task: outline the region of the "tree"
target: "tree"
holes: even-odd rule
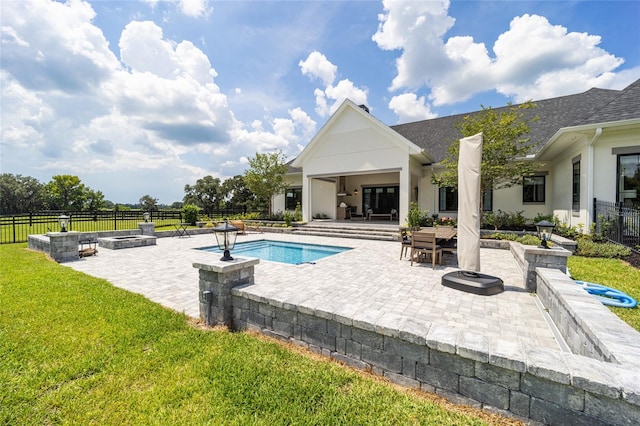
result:
[[[71,211],[79,211],[85,209],[95,209],[104,207],[105,203],[103,194],[99,191],[94,191],[84,185],[77,176],[69,175],[55,175],[52,179],[44,188],[49,206],[51,209]]]
[[[225,180],[222,185],[222,195],[228,205],[234,208],[244,208],[248,210],[259,210],[261,206],[257,205],[255,195],[246,187],[243,175],[238,175]]]
[[[144,195],[139,199],[139,203],[141,206],[142,210],[149,212],[156,210],[157,210],[157,199],[152,197],[149,195]]]
[[[209,175],[197,180],[195,185],[185,185],[185,196],[183,199],[183,204],[193,204],[203,209],[207,212],[219,209],[222,198],[222,189],[220,179]]]
[[[36,179],[32,177],[4,173],[0,175],[0,214],[11,214],[40,211],[45,209],[46,205],[44,195],[44,185]]]
[[[516,106],[510,104],[507,110],[497,111],[489,107],[483,107],[479,113],[466,116],[455,125],[464,138],[483,132],[483,143],[481,173],[481,195],[492,189],[495,190],[521,184],[523,176],[530,175],[535,172],[537,165],[525,157],[532,152],[533,146],[528,136],[530,129],[525,116],[526,111],[536,107],[533,102],[529,101]],[[450,187],[457,188],[458,180],[458,163],[460,144],[458,139],[449,146],[447,157],[440,163],[445,167],[445,171],[432,177],[432,181],[442,187]],[[536,121],[538,117],[534,117],[531,121]]]
[[[250,191],[254,193],[256,197],[264,202],[268,207],[268,212],[272,213],[272,197],[283,192],[287,189],[287,184],[284,180],[284,176],[288,169],[285,163],[286,159],[280,151],[264,154],[256,153],[255,157],[249,160],[250,169],[246,170],[244,176],[244,180],[245,184]]]
[[[84,194],[85,202],[83,208],[84,209],[92,211],[98,210],[107,206],[107,203],[104,198],[104,194],[100,191],[95,191],[85,187],[85,196]]]

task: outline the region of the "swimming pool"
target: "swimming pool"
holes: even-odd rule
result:
[[[292,264],[312,263],[320,259],[352,249],[348,247],[334,246],[268,240],[264,240],[237,243],[231,253],[232,256],[239,255],[258,258],[264,260]],[[198,249],[218,253],[221,252],[217,246],[203,247]]]

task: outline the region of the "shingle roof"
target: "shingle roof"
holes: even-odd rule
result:
[[[622,91],[622,93],[610,102],[600,108],[582,122],[582,124],[592,124],[609,122],[640,118],[640,80],[637,80]]]
[[[540,149],[560,128],[603,122],[608,122],[633,118],[640,118],[640,79],[622,91],[593,88],[584,93],[543,100],[535,101],[536,107],[525,111],[525,118],[529,121],[535,116],[539,117],[539,121],[529,122],[530,132],[529,136],[536,150]],[[463,137],[456,129],[454,125],[465,116],[479,113],[480,111],[391,126],[391,128],[406,138],[427,151],[438,163],[446,157],[448,146],[454,141]],[[507,106],[493,109],[499,111],[508,110]]]

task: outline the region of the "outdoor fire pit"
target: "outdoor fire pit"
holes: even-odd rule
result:
[[[138,247],[153,245],[156,245],[156,236],[138,235],[131,235],[129,236],[124,236],[108,237],[98,238],[98,245],[103,248],[110,249],[118,249]]]

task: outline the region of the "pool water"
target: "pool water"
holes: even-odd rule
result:
[[[256,241],[236,243],[235,247],[231,251],[231,256],[242,256],[258,258],[264,260],[292,264],[312,263],[320,259],[352,249],[348,247],[333,246],[266,240],[258,240]],[[217,246],[201,247],[200,250],[215,252],[221,252]]]

